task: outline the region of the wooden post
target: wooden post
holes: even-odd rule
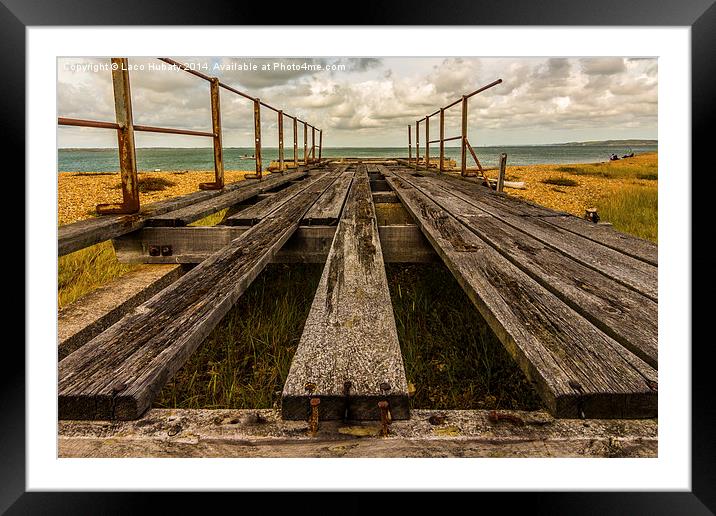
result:
[[[419,152],[420,148],[419,141],[419,121],[416,121],[416,157],[415,168],[417,172],[419,165]]]
[[[308,136],[307,129],[307,123],[303,121],[304,129],[304,140],[303,138],[304,146],[303,157],[304,165],[308,165],[307,156],[307,140]]]
[[[322,157],[322,130],[323,129],[319,130],[319,161],[321,161]]]
[[[293,121],[293,166],[298,168],[298,139],[297,120],[294,116]]]
[[[505,153],[501,153],[500,157],[499,172],[497,182],[497,186],[496,188],[498,192],[502,192],[504,187],[505,172],[506,168],[507,154]]]
[[[283,111],[280,110],[278,113],[278,127],[279,149],[279,171],[282,172],[284,171],[284,143],[283,120]]]
[[[440,108],[440,156],[439,171],[442,173],[444,170],[444,108]]]
[[[465,95],[462,98],[462,127],[461,132],[462,136],[461,141],[461,158],[462,162],[461,167],[461,176],[467,176],[466,165],[467,160],[466,151],[467,132],[468,126],[467,119],[467,105],[468,99]]]
[[[425,150],[425,161],[426,159],[425,169],[428,170],[430,165],[430,158],[429,147],[430,143],[429,130],[429,117],[426,117],[425,132],[426,137]]]
[[[410,165],[412,158],[412,153],[411,132],[411,126],[412,125],[408,124],[408,148],[409,152],[408,161],[408,165]]]
[[[255,153],[256,175],[256,179],[261,179],[262,175],[261,145],[261,133],[260,110],[260,100],[255,98],[254,105],[254,114],[255,136]]]
[[[116,122],[121,128],[117,130],[118,141],[119,160],[123,200],[122,204],[100,204],[95,207],[98,214],[125,214],[139,211],[140,206],[133,122],[128,63],[127,58],[112,58],[112,79],[114,94]]]

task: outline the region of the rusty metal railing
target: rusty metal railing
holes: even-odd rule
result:
[[[220,190],[224,188],[224,172],[222,134],[220,110],[220,88],[224,89],[252,101],[253,105],[254,121],[255,173],[246,177],[262,179],[261,138],[261,106],[278,113],[278,125],[279,173],[287,168],[284,153],[284,135],[283,128],[284,116],[293,119],[293,167],[299,166],[298,151],[298,123],[303,124],[304,136],[303,163],[307,164],[316,160],[316,130],[319,130],[318,161],[322,155],[322,130],[294,116],[289,115],[261,100],[221,82],[218,78],[204,74],[170,58],[157,58],[162,61],[209,82],[210,90],[212,128],[211,132],[140,125],[133,123],[133,119],[128,58],[111,58],[116,122],[109,122],[58,117],[58,125],[112,129],[117,131],[121,183],[123,199],[122,203],[96,205],[96,209],[99,214],[125,214],[136,213],[140,208],[135,141],[134,131],[206,137],[212,138],[213,144],[215,181],[208,183],[200,183],[199,188],[203,190]],[[312,131],[311,152],[308,151],[307,133],[310,126]]]
[[[444,145],[446,141],[461,140],[461,176],[476,175],[467,173],[467,152],[468,149],[480,172],[483,173],[482,166],[468,140],[468,99],[473,96],[497,85],[503,82],[501,78],[478,89],[445,106],[415,122],[415,144],[416,154],[414,162],[415,169],[418,170],[420,165],[420,123],[425,121],[425,170],[430,169],[430,143],[440,143],[440,156],[438,169],[441,173],[445,170],[444,165],[445,158]],[[461,103],[462,107],[461,134],[457,136],[445,137],[444,131],[445,111],[450,108]],[[430,140],[430,118],[439,114],[439,129],[440,135],[439,139]],[[412,144],[411,125],[408,125],[408,162],[412,164]]]

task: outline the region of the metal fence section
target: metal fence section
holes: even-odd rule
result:
[[[134,138],[134,131],[185,135],[212,138],[213,148],[215,180],[209,183],[200,183],[199,188],[205,190],[219,190],[224,188],[224,170],[220,102],[220,88],[229,91],[253,102],[254,124],[255,174],[246,177],[261,179],[262,175],[261,141],[261,107],[274,111],[278,117],[279,172],[283,172],[287,168],[284,153],[284,143],[283,120],[284,116],[293,120],[293,167],[299,167],[297,133],[297,126],[300,122],[304,128],[304,142],[303,163],[307,164],[316,160],[316,130],[319,130],[318,161],[322,155],[322,130],[282,111],[261,100],[221,82],[218,78],[204,74],[184,64],[169,58],[157,58],[162,61],[210,83],[210,92],[212,128],[211,132],[140,125],[133,123],[128,58],[111,58],[112,78],[115,107],[115,122],[108,122],[58,117],[58,125],[113,129],[117,131],[121,183],[123,199],[122,203],[97,205],[97,213],[102,214],[126,214],[138,212],[140,208],[139,189],[137,174],[136,149]],[[308,151],[307,136],[309,126],[312,132],[311,151]]]
[[[445,170],[444,166],[445,156],[445,142],[461,139],[461,173],[464,177],[468,175],[466,167],[468,150],[482,174],[483,169],[473,149],[468,140],[468,99],[475,95],[502,83],[502,78],[497,80],[478,89],[445,106],[415,122],[415,147],[416,153],[414,161],[414,166],[417,171],[420,166],[420,124],[424,121],[425,129],[425,148],[424,157],[426,170],[430,169],[430,144],[439,143],[439,149],[440,155],[438,169],[441,173]],[[457,136],[445,137],[444,131],[445,111],[457,105],[461,103],[461,134]],[[430,118],[439,115],[439,139],[430,140]],[[408,124],[408,162],[413,163],[412,152],[412,143],[411,126]]]

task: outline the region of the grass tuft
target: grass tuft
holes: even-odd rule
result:
[[[140,177],[138,179],[138,188],[140,193],[144,193],[162,191],[168,188],[176,185],[176,183],[167,179],[160,177]],[[121,189],[122,187],[121,183],[113,187],[116,189]]]
[[[551,177],[542,180],[542,183],[559,186],[567,186],[571,187],[574,186],[578,186],[579,183],[576,181],[568,178],[562,177]]]
[[[658,238],[658,192],[656,188],[638,187],[633,187],[621,191],[603,199],[597,206],[602,221],[610,221],[617,230],[656,242]]]

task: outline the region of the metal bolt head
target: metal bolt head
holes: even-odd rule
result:
[[[161,247],[161,255],[164,256],[171,256],[172,254],[172,246],[166,245]]]
[[[391,387],[389,383],[385,382],[384,382],[380,384],[380,390],[383,391],[387,391],[391,390]]]
[[[314,391],[316,387],[316,384],[311,382],[308,382],[304,384],[304,390],[310,393]]]
[[[312,407],[317,407],[319,404],[320,406],[320,399],[318,398],[312,398],[310,401],[311,408]]]
[[[160,256],[161,252],[160,251],[160,247],[155,245],[151,245],[153,246],[149,246],[149,255],[154,257],[159,256]]]

